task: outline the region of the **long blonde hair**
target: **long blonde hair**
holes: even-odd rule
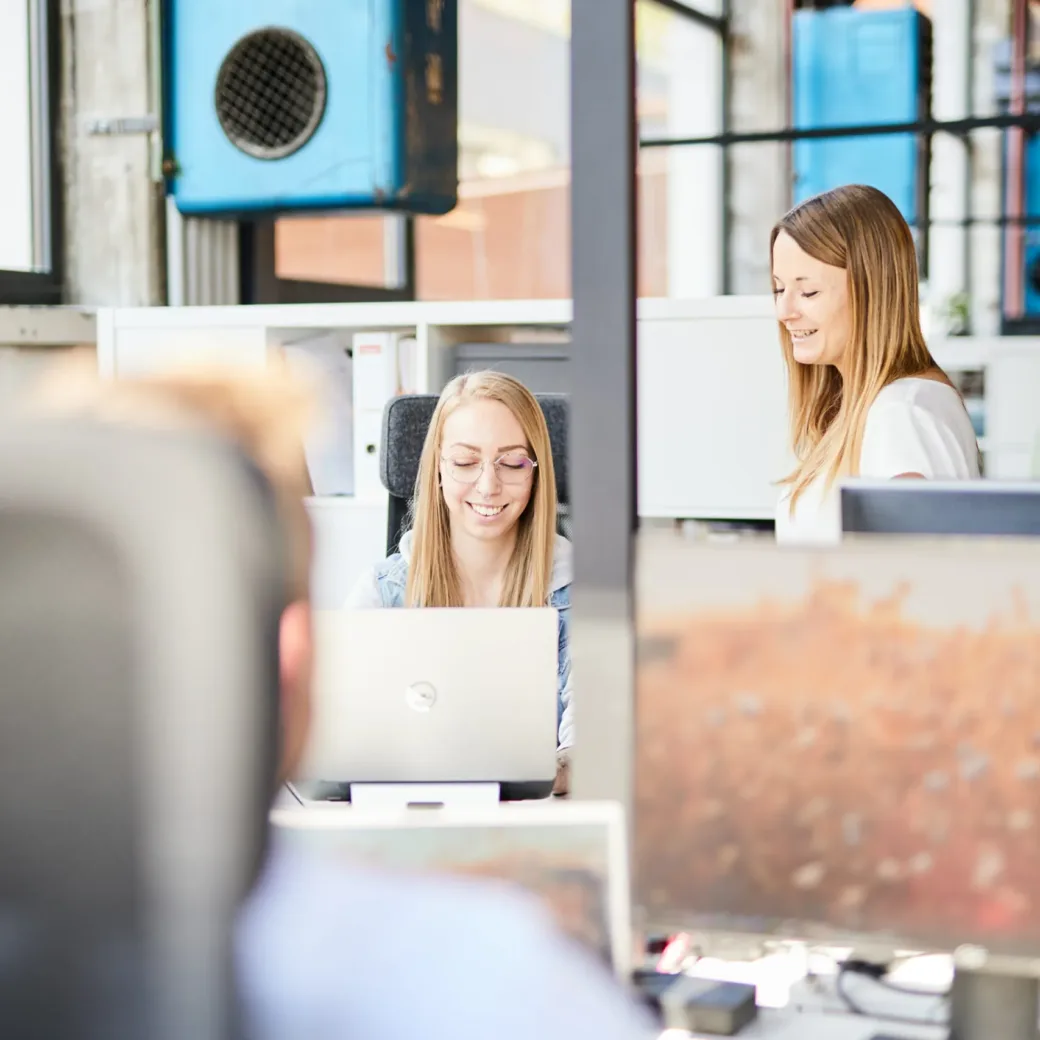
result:
[[[797,205],[773,227],[770,242],[770,259],[779,233],[786,233],[809,256],[847,272],[850,314],[850,340],[843,359],[843,375],[831,365],[802,365],[794,359],[791,335],[780,321],[779,336],[788,374],[790,439],[798,465],[780,483],[792,486],[790,501],[792,507],[806,487],[822,474],[828,486],[840,475],[857,475],[866,414],[880,390],[895,380],[938,368],[928,349],[920,325],[918,268],[913,234],[894,203],[882,192],[870,186],[847,185],[816,196]]]
[[[516,544],[504,578],[500,605],[507,607],[543,606],[549,598],[557,511],[556,483],[549,435],[542,409],[530,391],[515,378],[491,370],[456,376],[444,389],[436,406],[424,443],[412,504],[413,542],[406,592],[406,603],[413,607],[447,607],[463,605],[462,589],[451,544],[448,511],[440,487],[440,457],[445,421],[456,409],[474,400],[494,400],[508,407],[522,428],[534,461],[532,496],[518,522]]]

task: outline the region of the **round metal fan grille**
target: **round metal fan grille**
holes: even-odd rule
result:
[[[237,148],[256,158],[277,159],[293,153],[310,139],[322,119],[325,107],[327,86],[324,68],[315,49],[299,34],[283,28],[265,28],[250,33],[238,41],[222,62],[217,78],[215,102],[218,119],[227,137]]]

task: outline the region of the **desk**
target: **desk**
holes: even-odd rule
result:
[[[796,951],[778,953],[755,962],[726,964],[704,961],[690,969],[692,974],[756,984],[760,1008],[757,1021],[738,1034],[740,1040],[871,1040],[878,1036],[897,1040],[946,1040],[947,1030],[943,1024],[946,1012],[945,1000],[897,993],[874,984],[869,980],[855,977],[846,980],[848,990],[864,1008],[878,1013],[922,1020],[919,1026],[852,1014],[834,989],[834,975],[806,977],[803,957]],[[918,973],[911,985],[945,985],[950,967],[939,964]],[[662,1040],[684,1040],[692,1035],[675,1029],[662,1033]]]

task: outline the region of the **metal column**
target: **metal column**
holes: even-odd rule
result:
[[[572,0],[571,55],[573,382],[570,443],[575,552],[573,651],[576,697],[576,746],[572,789],[575,797],[616,799],[631,809],[634,730],[633,542],[636,525],[636,386],[635,341],[636,252],[635,179],[637,141],[635,111],[634,5],[631,0]]]

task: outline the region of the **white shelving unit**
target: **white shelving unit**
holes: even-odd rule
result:
[[[984,337],[949,338],[931,343],[931,350],[938,363],[949,372],[962,371],[981,371],[984,376],[985,435],[979,441],[985,457],[987,478],[1014,480],[1037,479],[1040,475],[1037,470],[1038,442],[1040,435],[1040,337]]]

